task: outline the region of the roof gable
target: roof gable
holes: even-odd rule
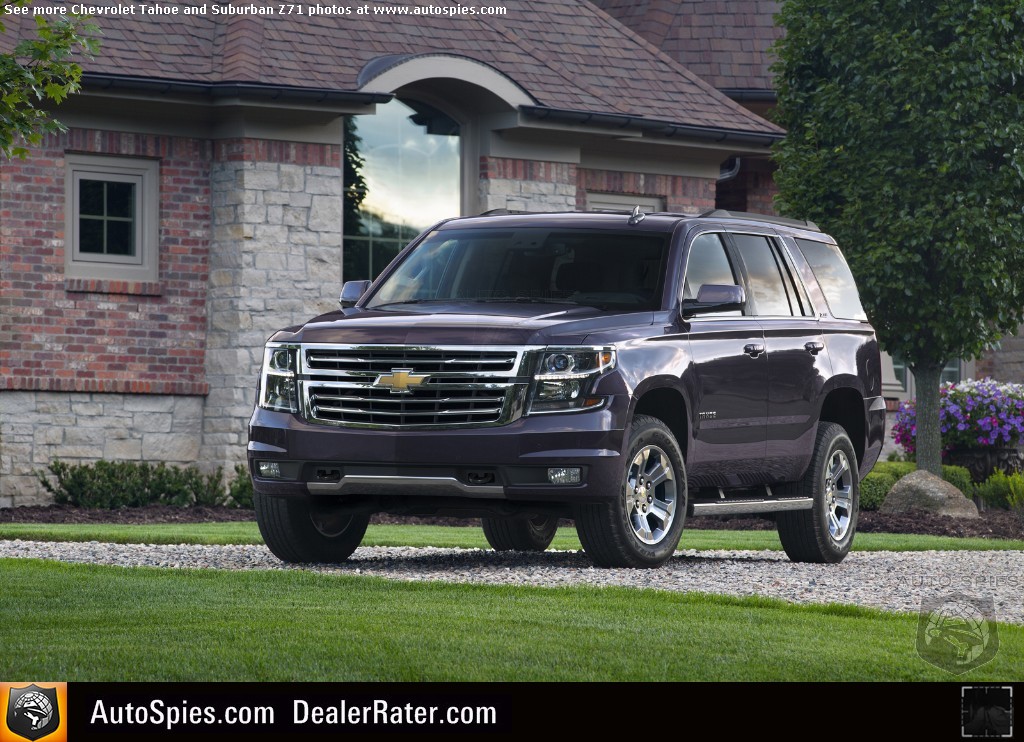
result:
[[[358,91],[360,71],[382,56],[448,53],[469,57],[491,67],[520,85],[540,106],[593,113],[626,115],[690,126],[772,135],[782,131],[733,102],[698,77],[585,0],[522,0],[509,7],[505,16],[381,15],[299,16],[275,15],[179,15],[171,17],[98,16],[93,20],[102,30],[100,55],[82,63],[87,72],[183,82],[214,83],[231,82],[335,91]],[[438,6],[440,0],[412,0],[405,7]],[[468,0],[459,6],[474,7],[490,4],[491,0]],[[369,2],[370,9],[392,5],[387,2]],[[7,37],[16,34],[17,22],[10,22]],[[201,5],[200,0],[187,0],[178,5]]]

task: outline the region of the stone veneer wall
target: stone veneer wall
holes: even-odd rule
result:
[[[199,459],[203,398],[198,396],[30,391],[3,391],[0,398],[0,507],[20,506],[49,503],[51,496],[39,485],[34,472],[43,471],[54,458],[76,463],[99,460],[144,461],[183,465],[195,464]]]
[[[575,209],[577,196],[577,166],[572,164],[484,156],[480,158],[479,207],[481,212],[496,209],[507,209],[511,211],[570,211]]]
[[[247,139],[217,141],[211,177],[213,188],[213,246],[211,251],[206,376],[210,389],[203,412],[202,459],[207,466],[223,466],[227,471],[245,458],[248,419],[252,411],[264,343],[273,332],[337,308],[341,285],[342,184],[341,147],[336,145],[295,144]]]

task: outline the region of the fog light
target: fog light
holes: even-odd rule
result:
[[[581,468],[577,467],[558,467],[558,468],[548,468],[548,478],[550,483],[563,485],[568,484],[579,484],[581,481]]]
[[[257,465],[258,467],[259,475],[264,478],[281,478],[281,471],[278,462],[274,461],[259,461]]]

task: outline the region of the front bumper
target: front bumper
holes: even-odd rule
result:
[[[308,423],[299,416],[257,408],[250,420],[248,458],[255,489],[260,494],[294,496],[321,495],[341,496],[466,498],[491,501],[572,502],[597,501],[612,498],[621,488],[621,461],[628,396],[616,395],[600,410],[523,417],[505,426],[473,428],[381,430],[348,428]],[[548,482],[548,467],[580,467],[580,484],[555,485]],[[272,478],[261,476],[258,462],[277,462],[281,476]]]

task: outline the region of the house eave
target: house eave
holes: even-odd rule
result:
[[[725,144],[768,147],[785,137],[783,133],[763,132],[684,124],[639,116],[599,113],[539,106],[520,106],[519,110],[526,118],[614,130],[639,131],[646,135],[670,139],[676,138]]]
[[[187,96],[207,99],[213,102],[224,100],[282,104],[286,103],[327,106],[371,105],[390,101],[394,96],[384,93],[346,91],[242,82],[215,82],[211,83],[96,73],[84,73],[82,77],[82,88],[92,92],[105,92],[133,93],[146,95]]]

